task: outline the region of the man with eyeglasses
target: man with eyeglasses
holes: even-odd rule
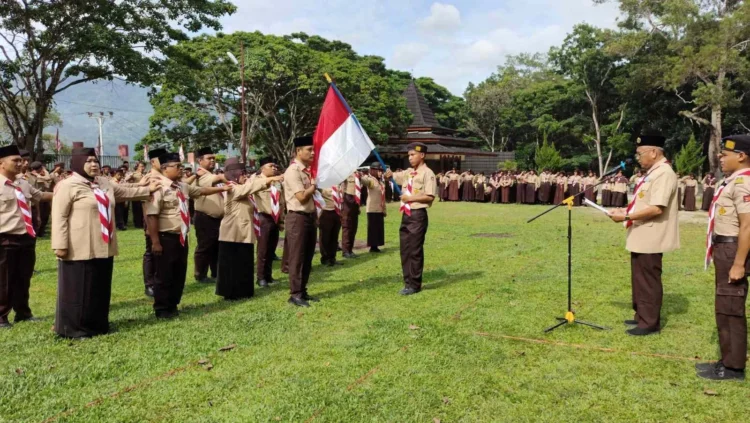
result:
[[[214,282],[217,272],[219,237],[221,222],[224,215],[224,197],[220,194],[215,194],[194,199],[194,222],[197,240],[197,245],[194,255],[194,276],[197,282]],[[198,150],[197,154],[199,166],[196,170],[197,179],[194,184],[200,188],[212,187],[226,182],[224,177],[213,173],[216,167],[216,157],[210,147],[205,147]],[[209,269],[212,279],[208,279]]]
[[[635,157],[645,175],[636,186],[633,198],[626,209],[617,209],[610,212],[611,219],[615,222],[623,222],[627,229],[626,248],[631,254],[631,270],[632,300],[635,317],[631,320],[626,320],[624,324],[637,326],[626,331],[630,335],[641,336],[653,334],[660,332],[660,312],[663,298],[662,275],[662,258],[664,253],[680,248],[678,218],[677,177],[670,164],[664,156],[665,137],[656,133],[644,133],[636,139],[637,147]]]

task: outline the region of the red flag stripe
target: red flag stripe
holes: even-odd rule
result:
[[[346,107],[336,93],[333,87],[330,85],[321,111],[319,120],[313,138],[315,156],[312,164],[313,174],[313,178],[317,173],[317,160],[321,149],[323,145],[344,123],[349,118],[350,114]]]

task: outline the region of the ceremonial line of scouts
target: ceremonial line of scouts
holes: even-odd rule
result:
[[[114,257],[117,253],[116,229],[124,230],[130,201],[136,227],[144,227],[145,243],[143,266],[145,294],[152,297],[156,318],[176,318],[186,279],[190,225],[196,226],[197,247],[194,253],[194,278],[199,282],[216,282],[216,294],[230,301],[254,296],[254,278],[261,288],[273,283],[272,265],[281,230],[285,232],[282,271],[289,274],[290,304],[306,308],[318,300],[307,292],[316,242],[320,247],[322,265],[337,266],[338,232],[343,229],[341,248],[345,258],[357,258],[353,251],[361,202],[366,194],[367,236],[370,252],[377,253],[384,242],[385,203],[391,195],[390,177],[406,191],[401,197],[400,251],[404,286],[400,293],[407,296],[421,292],[424,260],[423,247],[428,226],[427,210],[436,198],[445,201],[489,201],[495,203],[557,203],[584,190],[585,196],[596,203],[596,175],[523,172],[499,172],[491,177],[453,171],[437,176],[424,163],[427,146],[419,142],[408,145],[409,170],[393,172],[373,163],[368,174],[354,173],[342,185],[319,190],[310,172],[314,153],[312,137],[294,139],[294,159],[283,174],[270,156],[260,160],[258,172],[249,174],[237,158],[228,159],[222,174],[215,174],[215,156],[209,147],[199,150],[196,173],[184,172],[179,155],[159,148],[149,152],[150,172],[139,162],[131,173],[126,165],[112,173],[101,166],[93,148],[74,149],[69,172],[59,162],[50,173],[37,162],[29,164],[29,154],[13,145],[0,148],[0,328],[10,328],[9,314],[15,311],[15,322],[36,321],[29,307],[29,289],[36,257],[35,242],[51,219],[51,245],[58,260],[58,293],[54,330],[62,338],[85,338],[107,333]],[[688,210],[695,210],[695,178],[679,178],[664,155],[664,136],[649,131],[636,138],[636,157],[641,170],[631,181],[620,174],[608,181],[601,191],[603,205],[614,207],[608,217],[627,228],[626,249],[630,252],[633,318],[624,321],[631,336],[659,334],[662,299],[662,254],[679,248],[678,209],[683,205]],[[721,356],[719,361],[695,365],[698,376],[716,380],[743,380],[748,343],[745,310],[750,239],[750,134],[724,137],[719,159],[725,178],[718,186],[712,176],[705,177],[703,209],[710,211],[705,264],[715,262],[715,310]],[[634,183],[632,199],[628,204],[628,183]]]

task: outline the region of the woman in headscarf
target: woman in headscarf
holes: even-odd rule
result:
[[[709,211],[713,198],[715,190],[716,180],[713,174],[709,173],[708,172],[702,181],[703,185],[703,192],[702,205],[701,209],[704,211]]]
[[[237,158],[229,158],[225,163],[224,177],[235,187],[232,191],[225,192],[224,213],[220,227],[219,235],[218,272],[216,286],[216,294],[228,300],[235,300],[252,297],[254,293],[254,278],[255,264],[254,244],[256,237],[253,220],[254,212],[254,206],[250,196],[268,187],[271,183],[283,180],[283,177],[255,178],[247,179],[244,166]]]
[[[72,176],[60,182],[56,188],[52,209],[52,230],[51,245],[58,259],[58,298],[54,330],[58,335],[68,338],[85,338],[107,333],[109,329],[108,313],[110,304],[113,264],[113,257],[118,254],[114,214],[115,202],[146,200],[161,186],[156,182],[146,187],[147,180],[142,181],[139,186],[129,186],[125,184],[113,184],[106,178],[98,178],[100,171],[99,162],[93,148],[74,149],[70,164]]]

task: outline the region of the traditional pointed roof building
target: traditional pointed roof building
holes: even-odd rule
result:
[[[428,146],[428,152],[426,156],[427,163],[436,173],[447,171],[453,168],[465,170],[471,169],[476,172],[490,173],[496,171],[499,162],[513,159],[515,155],[511,152],[495,153],[479,149],[477,142],[464,138],[459,137],[456,130],[441,126],[427,102],[412,79],[403,94],[406,100],[407,106],[414,118],[403,136],[390,138],[388,145],[377,147],[383,158],[392,168],[405,168],[409,166],[407,156],[407,145],[413,142],[422,142]]]

